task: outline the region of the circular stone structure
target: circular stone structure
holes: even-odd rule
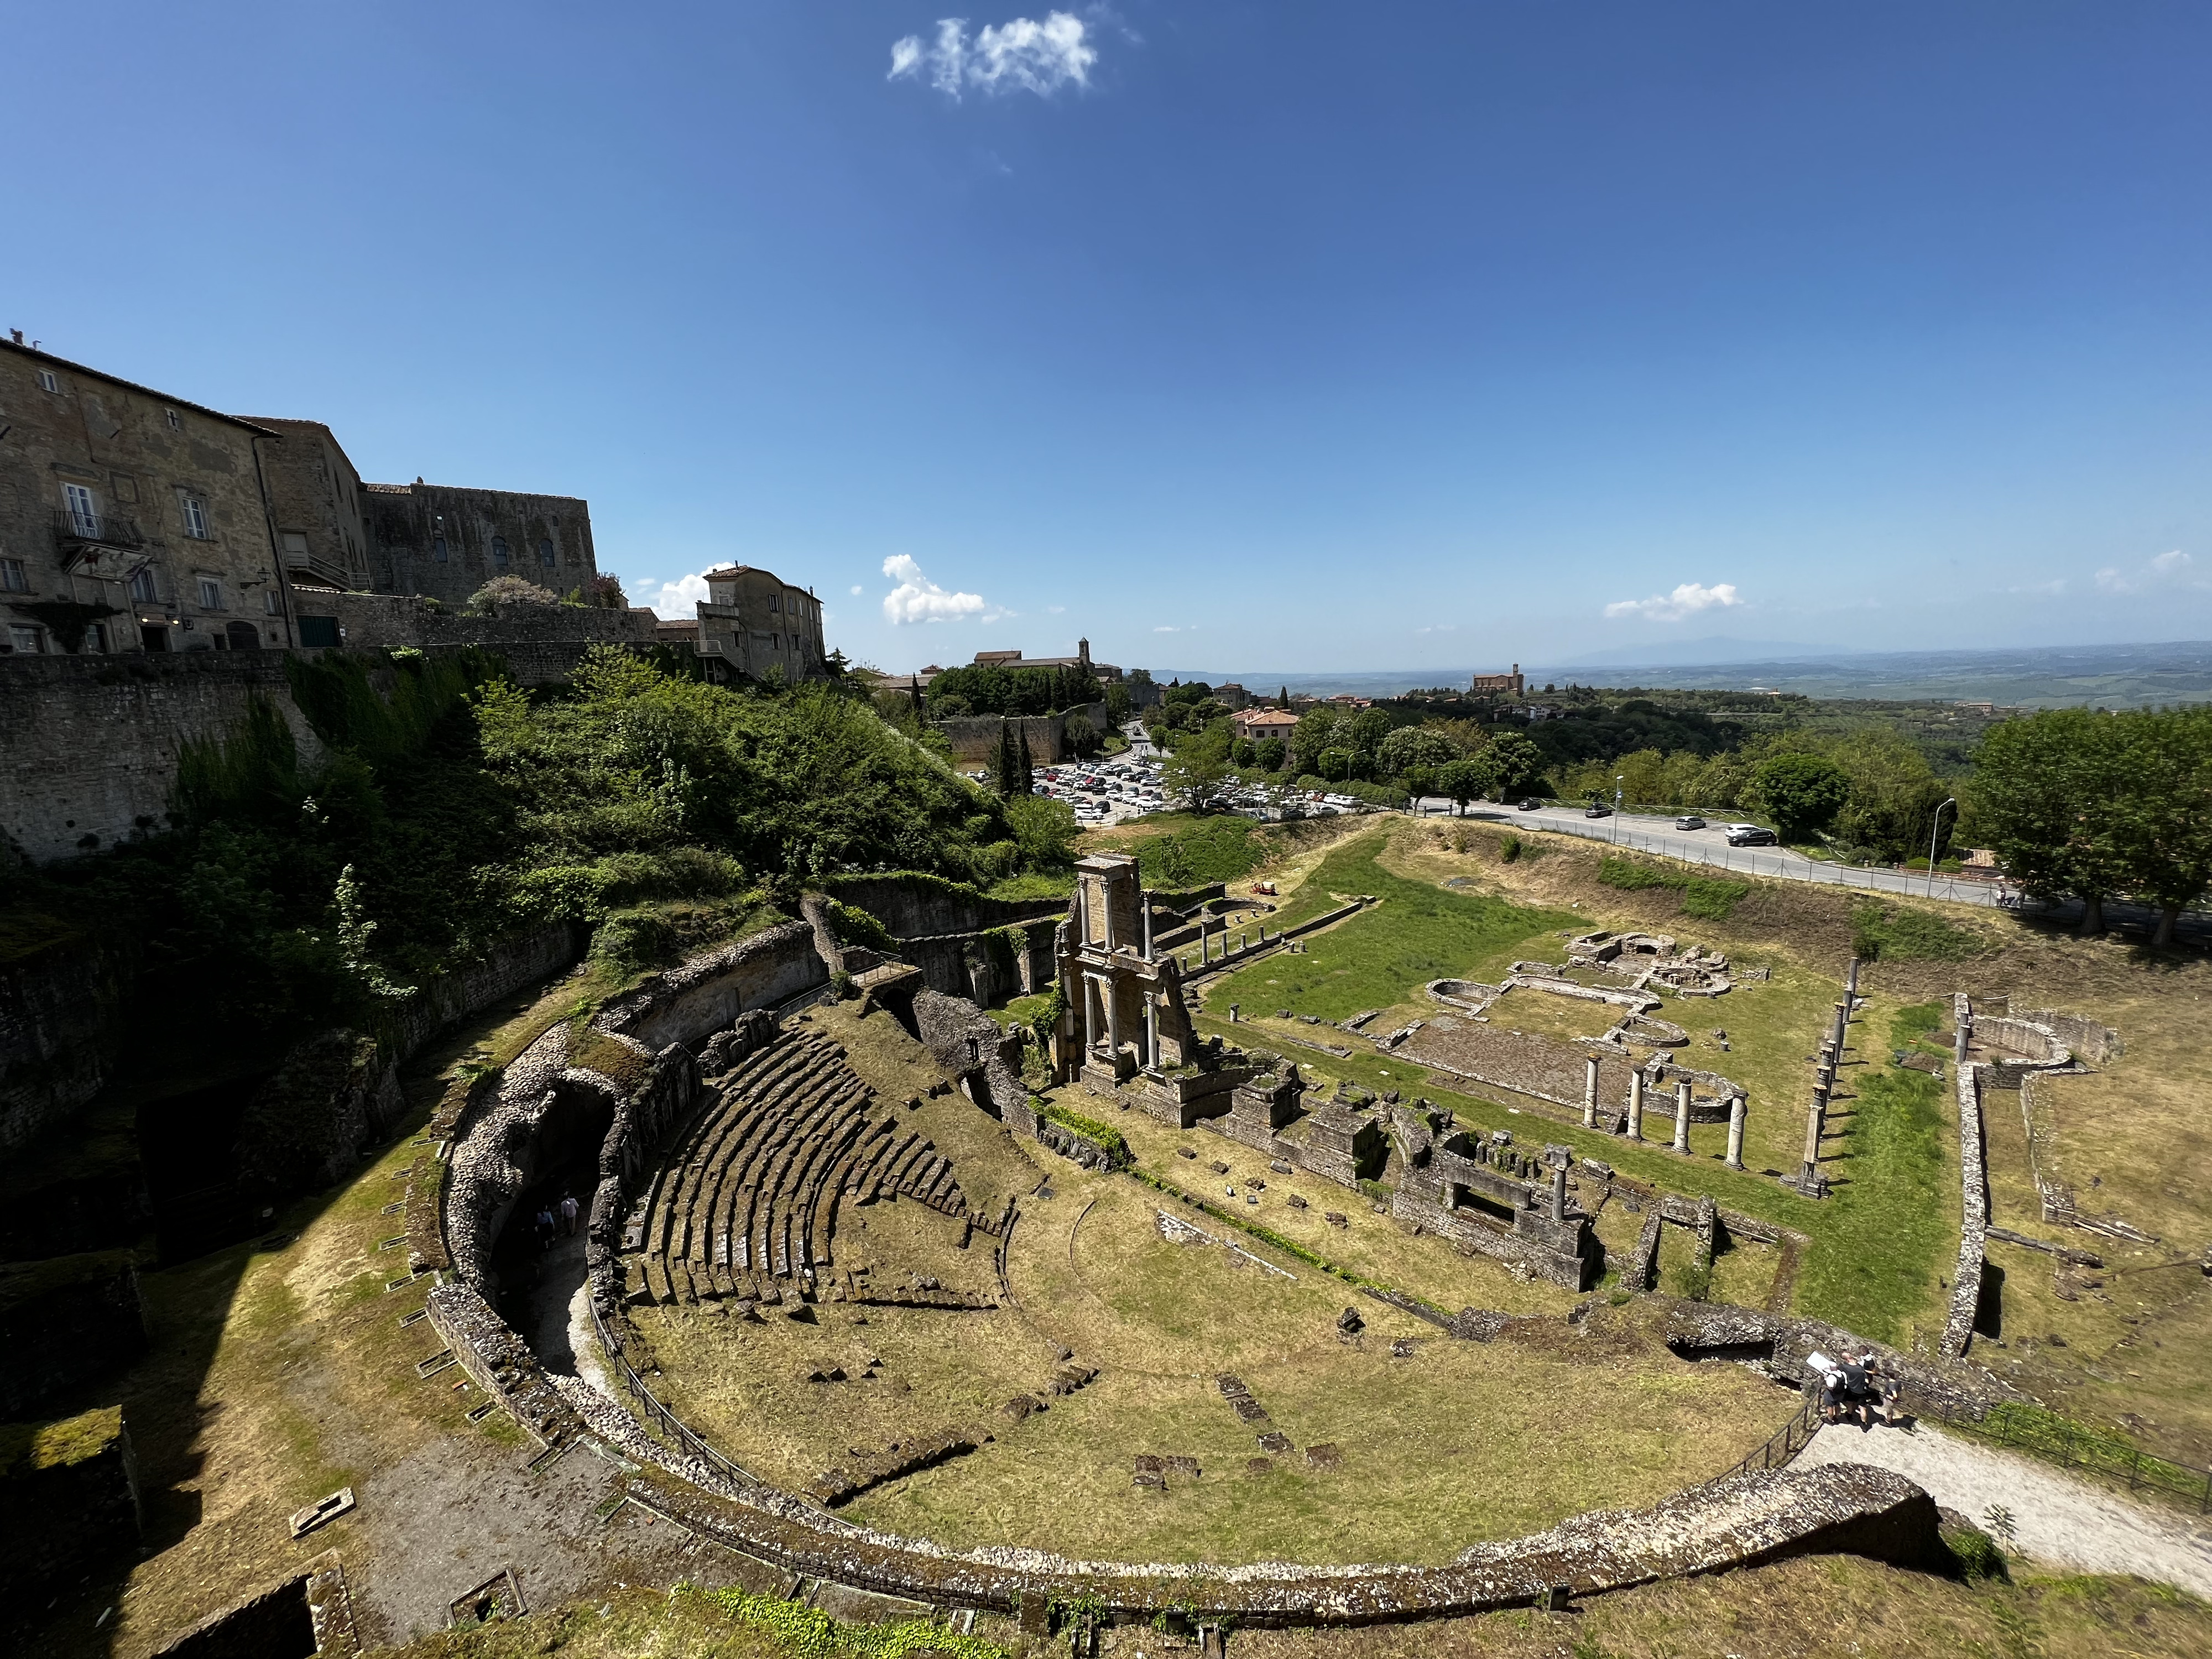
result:
[[[1077,1096],[1078,1121],[1127,1136],[1153,1180],[1078,1167],[970,1101],[890,1012],[814,1011],[785,1024],[713,1006],[699,978],[669,982],[456,1092],[430,1125],[453,1156],[410,1188],[410,1237],[418,1264],[452,1270],[429,1298],[436,1326],[480,1386],[549,1449],[592,1435],[641,1464],[630,1495],[699,1531],[799,1573],[930,1602],[1013,1611],[1042,1626],[1052,1604],[1280,1625],[1433,1617],[1838,1547],[1920,1565],[1936,1560],[1934,1506],[1911,1483],[1868,1469],[1716,1471],[1753,1455],[1794,1406],[1753,1371],[1677,1358],[1647,1304],[1590,1304],[1407,1233],[1360,1195],[1200,1127],[1181,1130]],[[599,1135],[583,1308],[600,1378],[549,1374],[495,1310],[484,1265],[517,1199],[593,1133]],[[1361,1295],[1318,1261],[1401,1288]],[[687,1035],[672,1005],[688,994],[710,1006]],[[1504,1310],[1446,1312],[1479,1297]],[[724,1069],[703,1079],[695,1048]]]

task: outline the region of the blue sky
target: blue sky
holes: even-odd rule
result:
[[[2161,4],[1252,3],[973,10],[948,38],[937,6],[864,0],[736,4],[75,3],[10,16],[11,90],[0,105],[0,318],[63,354],[220,407],[330,421],[365,474],[587,495],[601,556],[642,603],[717,562],[762,563],[825,596],[833,644],[894,670],[1009,646],[1144,665],[1322,671],[1556,662],[1711,635],[1874,649],[2207,637],[2212,624],[2212,6]]]

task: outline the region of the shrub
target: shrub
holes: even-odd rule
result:
[[[1682,913],[1704,920],[1724,921],[1751,890],[1747,882],[1696,876],[1675,870],[1607,854],[1601,862],[1597,876],[1600,884],[1630,891],[1667,887],[1680,891]]]
[[[495,576],[481,586],[468,600],[468,609],[482,615],[493,615],[501,605],[558,605],[562,602],[559,594],[514,574]]]
[[[1853,952],[1862,959],[1966,961],[1987,948],[1980,934],[1953,925],[1936,913],[1871,901],[1856,905],[1852,912]]]
[[[1508,834],[1498,845],[1498,852],[1500,862],[1508,864],[1516,861],[1525,850],[1525,844],[1516,834]]]
[[[1939,1527],[1939,1537],[1952,1554],[1959,1575],[1971,1581],[2008,1579],[2008,1574],[2003,1553],[1988,1534],[1972,1525],[1946,1522]]]
[[[1055,1103],[1038,1103],[1038,1115],[1098,1145],[1116,1165],[1126,1164],[1130,1161],[1130,1153],[1126,1140],[1118,1130],[1099,1121],[1074,1112]]]

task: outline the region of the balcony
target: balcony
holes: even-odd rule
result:
[[[340,592],[347,591],[352,585],[346,570],[335,563],[310,553],[295,550],[284,554],[288,574],[295,585],[327,588]]]
[[[64,507],[54,511],[54,523],[57,543],[68,563],[72,556],[102,549],[129,552],[143,548],[147,539],[133,520],[115,515],[79,512]]]

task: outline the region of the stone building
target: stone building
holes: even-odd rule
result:
[[[1234,733],[1239,738],[1256,742],[1274,738],[1287,741],[1298,726],[1298,716],[1287,711],[1270,708],[1241,710],[1231,716]]]
[[[253,423],[276,435],[277,441],[264,446],[264,479],[281,561],[289,583],[296,588],[362,592],[371,589],[367,532],[362,512],[363,483],[358,472],[328,425],[310,420],[255,417]],[[312,646],[337,642],[303,636],[301,642]]]
[[[1472,694],[1521,696],[1524,688],[1524,679],[1516,662],[1507,674],[1489,674],[1475,673],[1471,678],[1469,690]]]
[[[495,576],[514,575],[564,596],[581,588],[588,600],[598,574],[586,501],[579,498],[424,483],[420,477],[411,484],[362,484],[362,503],[368,538],[369,584],[374,591],[426,596],[450,605],[463,605]]]
[[[264,465],[282,440],[266,428],[60,358],[22,343],[0,339],[0,654],[264,648],[296,642],[264,490]]]
[[[1060,983],[1066,988],[1069,1010],[1060,1035],[1064,1074],[1080,1077],[1088,1087],[1109,1092],[1123,1080],[1141,1073],[1155,1076],[1192,1064],[1198,1046],[1181,993],[1180,968],[1173,951],[1155,952],[1150,897],[1140,889],[1137,861],[1125,854],[1093,854],[1078,862],[1078,887],[1056,944]]]
[[[1025,658],[1020,649],[980,651],[973,658],[974,665],[994,665],[1014,669],[1075,669],[1092,675],[1102,686],[1122,682],[1124,672],[1117,665],[1096,662],[1091,657],[1087,638],[1079,640],[1078,653],[1071,657]]]
[[[726,672],[757,680],[766,679],[774,668],[792,682],[823,675],[826,659],[820,603],[809,589],[796,586],[761,568],[732,564],[704,572],[710,598],[697,605],[697,653]]]

